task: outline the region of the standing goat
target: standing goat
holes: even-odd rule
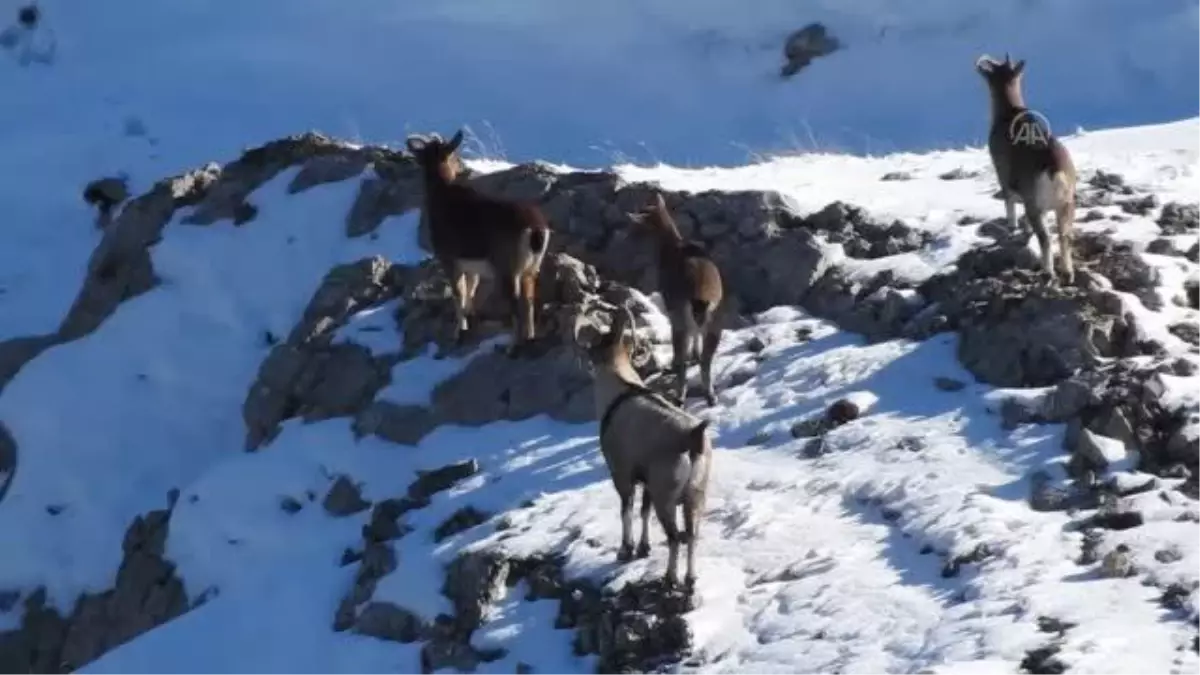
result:
[[[1073,284],[1074,276],[1071,241],[1074,224],[1076,171],[1068,151],[1052,133],[1041,116],[1025,106],[1021,91],[1021,79],[1025,64],[1024,59],[1013,63],[1007,53],[1004,62],[999,62],[984,54],[976,61],[976,69],[986,82],[990,93],[992,111],[988,147],[1004,200],[1009,227],[1017,231],[1016,200],[1024,203],[1024,212],[1040,245],[1045,272],[1053,279],[1055,275],[1050,241],[1043,215],[1052,209],[1056,214],[1060,260],[1065,281]]]
[[[550,231],[547,221],[536,205],[490,197],[455,181],[462,167],[456,152],[463,139],[461,129],[448,143],[437,137],[426,139],[414,137],[407,140],[407,146],[422,169],[424,181],[424,208],[434,255],[440,263],[451,282],[455,298],[456,321],[455,342],[461,344],[471,327],[467,319],[472,315],[474,298],[481,275],[494,276],[498,286],[511,302],[514,314],[513,342],[509,349],[510,357],[526,342],[535,339],[535,309],[537,277],[549,243]]]
[[[686,587],[693,588],[695,581],[695,548],[697,543],[699,519],[703,514],[713,447],[706,433],[709,422],[687,413],[647,388],[633,367],[625,341],[632,328],[632,318],[627,307],[615,312],[611,331],[591,345],[582,345],[594,370],[594,397],[599,423],[600,446],[621,503],[622,537],[617,559],[621,563],[633,558],[632,524],[635,487],[642,483],[641,534],[636,554],[640,559],[649,556],[649,513],[652,504],[667,537],[669,552],[665,583],[673,587],[678,581],[678,550],[682,539],[687,541]],[[678,530],[676,515],[680,504],[683,508],[684,532]],[[577,321],[575,332],[578,343],[580,325]]]
[[[650,231],[656,242],[658,253],[658,277],[660,289],[672,328],[673,368],[677,381],[677,401],[682,405],[686,398],[687,386],[686,370],[690,359],[699,361],[704,398],[710,407],[716,402],[711,372],[712,364],[723,330],[717,313],[723,297],[722,279],[718,268],[700,244],[683,239],[660,194],[656,194],[654,204],[639,213],[626,214],[635,224]]]

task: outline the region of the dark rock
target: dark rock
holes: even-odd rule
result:
[[[939,175],[938,178],[945,181],[964,180],[979,177],[981,174],[977,171],[969,171],[959,167]]]
[[[297,500],[290,496],[286,496],[280,499],[280,508],[285,512],[289,514],[295,514],[303,508],[302,504]]]
[[[1173,242],[1168,239],[1159,238],[1151,241],[1146,247],[1145,252],[1160,255],[1174,255],[1178,252]]]
[[[745,343],[746,350],[752,353],[760,353],[766,348],[766,344],[762,339],[757,336],[751,336],[749,340]]]
[[[1174,611],[1187,611],[1188,599],[1195,590],[1195,582],[1190,589],[1185,583],[1173,582],[1167,586],[1160,598],[1160,602],[1164,608]]]
[[[1186,204],[1178,202],[1168,202],[1163,206],[1157,223],[1165,235],[1182,235],[1196,232],[1200,227],[1200,207],[1196,204]]]
[[[1053,617],[1039,616],[1037,622],[1039,631],[1046,633],[1056,633],[1061,636],[1071,629],[1077,626],[1077,624],[1061,620]]]
[[[90,182],[85,187],[83,194],[84,201],[90,205],[97,207],[102,216],[109,216],[114,207],[126,201],[130,197],[127,182],[127,178],[123,176],[101,178]]]
[[[820,23],[812,23],[794,32],[787,37],[784,46],[785,63],[781,69],[781,76],[787,78],[794,75],[806,67],[815,59],[832,53],[842,47],[839,40],[828,32],[825,26]]]
[[[1123,211],[1132,215],[1148,215],[1159,203],[1157,197],[1151,193],[1138,198],[1129,199],[1119,202]]]
[[[1145,522],[1142,513],[1135,511],[1097,513],[1084,521],[1080,526],[1087,528],[1091,527],[1119,531],[1141,526]]]
[[[1180,339],[1192,345],[1200,345],[1200,328],[1194,323],[1189,322],[1174,324],[1168,327],[1169,332]]]
[[[1184,557],[1181,551],[1176,546],[1172,546],[1167,548],[1161,549],[1155,552],[1154,557],[1157,562],[1164,564],[1168,564],[1180,561]]]
[[[1067,671],[1067,665],[1056,657],[1061,648],[1056,645],[1050,645],[1028,651],[1019,666],[1021,672],[1037,675],[1059,675]]]
[[[433,531],[433,538],[435,542],[439,542],[451,536],[486,522],[491,515],[478,510],[471,506],[466,506],[459,509]]]
[[[78,598],[71,614],[65,617],[46,605],[46,592],[39,588],[26,597],[21,624],[16,630],[0,634],[0,670],[7,672],[70,672],[90,662],[105,652],[184,613],[188,607],[186,593],[173,565],[162,557],[169,523],[169,513],[165,510],[150,512],[135,519],[126,533],[123,543],[124,556],[113,587],[98,594],[84,594]]]
[[[939,376],[934,378],[934,384],[937,389],[948,392],[955,392],[960,391],[966,387],[965,383],[953,378]]]
[[[909,172],[901,171],[891,171],[893,172],[888,172],[883,175],[880,180],[885,182],[894,181],[905,181],[912,180],[913,176]]]
[[[396,521],[400,516],[415,505],[409,499],[384,499],[374,505],[368,524],[363,527],[363,540],[369,542],[381,542],[390,541],[401,537],[410,530],[407,526],[403,527]]]
[[[417,471],[417,479],[408,487],[409,498],[421,504],[428,503],[429,498],[437,493],[448,489],[458,482],[479,472],[478,463],[473,458],[428,471]]]
[[[359,486],[344,475],[339,475],[327,494],[323,502],[323,506],[327,512],[336,517],[342,517],[363,511],[370,507],[371,503],[362,498]]]
[[[372,601],[363,608],[354,623],[354,631],[363,635],[406,644],[414,642],[421,638],[424,631],[423,622],[419,616],[407,610],[388,602]]]
[[[830,422],[832,428],[836,428],[856,419],[860,416],[861,412],[859,406],[850,400],[844,399],[840,399],[832,404],[826,412],[825,418]]]
[[[438,420],[435,414],[427,408],[417,405],[401,405],[384,400],[374,402],[355,417],[352,429],[357,436],[373,435],[395,443],[406,445],[415,445],[438,425]]]

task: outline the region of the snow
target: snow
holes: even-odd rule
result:
[[[1196,0],[1138,4],[1074,0],[1052,3],[810,3],[801,14],[781,0],[732,13],[724,2],[556,3],[547,1],[407,3],[255,2],[233,8],[136,0],[120,8],[42,0],[47,25],[33,39],[58,45],[52,63],[17,64],[14,52],[0,50],[0,133],[7,237],[0,253],[0,339],[53,332],[71,304],[100,234],[79,194],[88,180],[123,171],[135,194],[168,175],[310,126],[365,142],[401,143],[406,132],[473,127],[474,168],[487,173],[536,156],[557,168],[616,164],[622,179],[677,190],[776,190],[802,214],[840,200],[933,234],[933,244],[918,252],[843,264],[864,277],[885,269],[917,282],[987,239],[960,218],[1003,215],[982,138],[986,100],[971,64],[980,51],[1007,49],[1030,62],[1026,93],[1064,137],[1083,176],[1103,167],[1163,201],[1193,201],[1200,188],[1197,105]],[[0,532],[11,544],[0,562],[0,591],[46,586],[51,604],[68,612],[78,594],[111,586],[128,523],[180,491],[165,552],[201,606],[85,666],[87,672],[399,672],[415,670],[418,647],[331,631],[332,617],[355,572],[338,564],[369,516],[330,517],[319,504],[336,475],[348,475],[372,501],[402,494],[418,472],[473,457],[482,470],[403,518],[413,531],[394,545],[400,565],[374,593],[429,619],[450,609],[440,591],[444,565],[474,546],[565,557],[568,573],[613,585],[662,574],[666,551],[657,525],[650,559],[615,564],[620,518],[591,424],[569,425],[541,417],[474,428],[441,425],[412,449],[353,435],[347,419],[288,424],[268,449],[245,454],[242,403],[274,336],[288,334],[329,268],[376,254],[407,265],[422,261],[414,212],[385,220],[377,236],[346,239],[343,222],[364,176],[287,195],[288,170],[254,192],[259,217],[244,226],[170,224],[151,252],[162,285],[123,304],[93,335],[52,348],[29,363],[0,394],[0,417],[20,446],[20,466],[0,506]],[[1122,497],[1120,506],[1144,513],[1144,526],[1105,534],[1099,556],[1125,543],[1135,554],[1139,578],[1100,579],[1093,565],[1077,565],[1083,537],[1067,525],[1077,514],[1035,512],[1027,506],[1029,473],[1044,469],[1061,480],[1063,426],[1001,427],[998,407],[1007,398],[1036,405],[1044,390],[936,389],[934,377],[973,381],[957,363],[953,336],[870,344],[792,307],[775,307],[725,336],[714,367],[719,405],[694,411],[711,419],[716,458],[699,548],[700,606],[688,616],[697,651],[688,672],[1014,672],[1027,651],[1052,641],[1036,627],[1040,616],[1071,622],[1058,655],[1075,672],[1195,672],[1196,592],[1173,615],[1158,603],[1165,585],[1195,583],[1200,562],[1195,502],[1168,488]],[[591,672],[595,664],[570,652],[572,632],[553,629],[554,603],[525,601],[519,584],[496,607],[474,643],[509,650],[480,672],[512,672],[520,660],[543,672]],[[1162,278],[1160,311],[1125,293],[1125,309],[1174,355],[1196,359],[1167,327],[1197,317],[1171,300],[1198,266],[1180,258],[1145,254]],[[428,351],[397,363],[377,400],[421,405],[472,356],[438,360]],[[784,84],[776,78],[782,37],[818,19],[849,45]],[[356,314],[336,337],[393,359],[401,343],[392,302]],[[789,429],[844,397],[860,405],[862,417],[828,434],[818,457]],[[1150,216],[1119,222],[1112,206],[1080,231],[1107,231],[1141,251],[1159,233]],[[493,516],[484,524],[435,543],[433,529],[468,504]],[[1196,405],[1198,378],[1163,375],[1169,405]],[[1150,478],[1121,463],[1107,477],[1129,487]],[[946,577],[942,571],[983,544],[989,554]],[[652,313],[653,339],[670,334],[665,317]],[[18,624],[19,607],[0,614],[0,631]],[[635,295],[648,312],[660,312],[661,298]],[[303,504],[295,515],[279,508],[284,496]],[[744,347],[754,337],[767,346],[756,356]],[[912,180],[879,180],[901,170]]]
[[[441,593],[442,567],[467,548],[497,546],[515,555],[561,553],[569,576],[587,575],[615,586],[664,571],[660,530],[650,559],[615,565],[620,520],[591,425],[568,425],[542,417],[475,428],[440,426],[415,448],[397,448],[372,437],[354,440],[347,420],[289,424],[265,452],[242,453],[241,401],[266,351],[263,331],[286,334],[329,267],[381,252],[415,261],[413,217],[388,219],[376,239],[345,239],[340,228],[361,178],[286,196],[289,170],[255,192],[260,217],[243,227],[170,225],[152,253],[164,285],[123,305],[93,336],[54,348],[28,365],[0,396],[0,413],[20,444],[22,464],[0,512],[0,529],[27,544],[0,566],[0,588],[47,584],[52,601],[65,609],[78,592],[107,587],[119,561],[121,535],[133,516],[164,505],[167,489],[180,488],[167,549],[193,598],[206,593],[207,604],[103,656],[84,670],[92,672],[401,670],[414,668],[417,649],[330,630],[333,613],[354,572],[338,565],[343,548],[355,546],[367,513],[333,519],[319,505],[335,475],[349,475],[371,500],[403,494],[416,472],[475,457],[482,471],[404,517],[414,531],[394,544],[401,568],[381,580],[374,596],[430,618],[451,609]],[[700,607],[688,616],[695,635],[694,669],[713,672],[1012,670],[1028,650],[1048,643],[1035,618],[1046,615],[1079,625],[1066,633],[1059,656],[1077,672],[1195,670],[1194,653],[1176,650],[1194,631],[1159,608],[1160,589],[1135,579],[1100,579],[1076,561],[1083,541],[1064,513],[1035,513],[1025,503],[1030,472],[1062,463],[1061,426],[1002,428],[995,408],[1006,397],[1035,402],[1044,390],[997,390],[979,384],[951,394],[934,388],[933,377],[971,381],[955,360],[954,336],[870,344],[790,307],[776,307],[745,328],[727,332],[715,365],[719,406],[696,412],[711,418],[717,455],[699,552]],[[980,242],[970,227],[951,226],[959,210],[983,216],[998,209],[984,178],[947,183],[935,177],[946,165],[984,165],[982,151],[930,154],[930,167],[907,185],[910,204],[877,176],[915,158],[816,157],[723,170],[621,168],[626,177],[686,190],[777,188],[796,200],[857,202],[940,233],[948,250],[961,251]],[[1148,524],[1104,539],[1100,555],[1125,542],[1153,584],[1191,583],[1200,555],[1189,500],[1163,501],[1152,492],[1127,498]],[[509,649],[487,672],[511,672],[518,660],[566,673],[594,667],[570,652],[571,632],[553,630],[553,603],[525,603],[518,587],[500,602],[475,644]],[[1183,189],[1197,155],[1192,122],[1094,134],[1069,141],[1091,147],[1085,167],[1114,166],[1099,140],[1110,138],[1128,175],[1161,177],[1143,185],[1161,195]],[[397,363],[379,399],[419,405],[470,357],[437,360],[428,352]],[[337,336],[389,357],[400,344],[392,302],[357,314]],[[810,458],[789,429],[844,397],[860,405],[862,417],[826,435],[822,455]],[[431,531],[467,504],[494,516],[486,524],[435,543]],[[638,294],[658,340],[666,334],[659,299]],[[945,578],[943,568],[982,545],[990,555]],[[1128,305],[1149,316],[1191,316],[1173,306],[1155,313],[1128,295]],[[1182,404],[1195,378],[1163,380]],[[285,495],[304,505],[294,516],[279,509]],[[1145,156],[1123,149],[1145,133]],[[757,357],[744,347],[753,336],[766,345]],[[1169,547],[1179,559],[1161,563],[1153,553]],[[908,268],[904,255],[873,262]],[[729,378],[742,371],[753,376],[732,387]],[[1118,465],[1113,480],[1137,479]],[[1117,236],[1139,237],[1137,227],[1122,228]],[[66,506],[56,517],[44,511],[51,504]],[[953,262],[932,256],[928,268]]]

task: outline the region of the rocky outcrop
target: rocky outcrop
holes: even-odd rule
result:
[[[388,383],[392,361],[374,356],[367,348],[349,343],[333,343],[336,332],[354,313],[396,297],[403,269],[376,257],[336,267],[325,276],[298,323],[284,341],[275,345],[263,363],[243,405],[243,415],[247,428],[246,448],[252,451],[275,437],[282,422],[295,416],[310,421],[357,414],[371,404],[377,392]]]
[[[174,565],[163,557],[171,514],[169,510],[157,510],[135,519],[126,533],[123,545],[124,555],[113,588],[97,594],[83,594],[76,601],[73,611],[65,617],[48,604],[45,588],[38,588],[23,599],[24,614],[19,628],[0,634],[0,672],[64,673],[74,671],[111,649],[131,640],[141,634],[184,613],[189,607],[184,584],[176,574]]]
[[[833,53],[842,47],[840,41],[829,33],[825,26],[820,23],[812,23],[790,34],[785,41],[784,48],[784,58],[785,62],[780,71],[782,77],[789,78],[808,66],[815,59]]]

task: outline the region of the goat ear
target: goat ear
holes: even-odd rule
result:
[[[989,75],[993,70],[996,64],[996,62],[989,56],[985,54],[978,58],[975,65],[977,71],[983,75]]]
[[[1025,64],[1025,60],[1022,59],[1017,61],[1014,65],[1013,70],[1015,76],[1020,76],[1024,70]]]
[[[463,132],[461,129],[451,138],[446,147],[446,152],[455,152],[461,144],[464,138]]]

